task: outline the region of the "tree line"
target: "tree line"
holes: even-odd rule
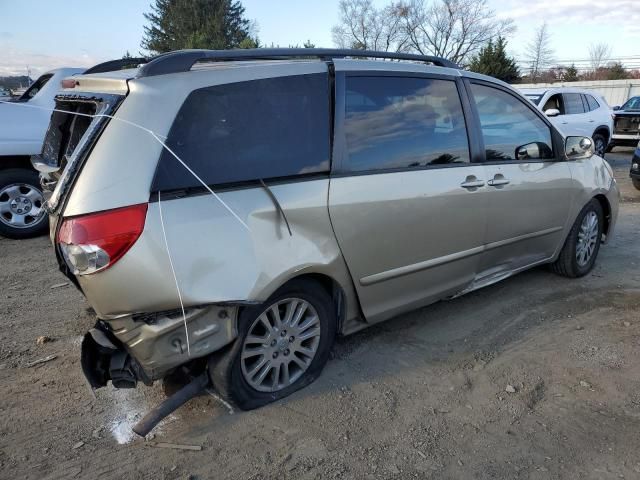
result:
[[[589,52],[592,68],[586,70],[572,65],[558,65],[554,58],[550,32],[545,22],[538,27],[521,60],[517,61],[507,53],[507,39],[516,31],[512,19],[498,17],[486,0],[390,0],[388,4],[378,7],[370,0],[339,0],[339,21],[331,30],[333,41],[336,47],[394,52],[407,52],[444,57],[467,69],[492,76],[511,83],[530,82],[572,81],[582,79],[615,79],[639,76],[638,72],[629,72],[620,62],[607,62],[612,50],[607,44],[590,45]],[[239,0],[155,0],[145,17],[147,21],[141,46],[152,55],[185,48],[210,49],[255,48],[263,47],[257,33],[257,24],[246,17],[245,10]],[[310,49],[316,46],[308,40],[302,46]]]

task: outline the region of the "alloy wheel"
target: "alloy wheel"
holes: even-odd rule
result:
[[[596,244],[598,239],[599,222],[597,214],[593,211],[589,211],[583,218],[577,238],[576,253],[576,259],[579,266],[583,267],[587,265],[591,259],[596,248]]]
[[[274,303],[261,313],[252,324],[244,341],[240,355],[242,373],[245,380],[253,389],[264,392],[275,392],[285,389],[297,381],[309,367],[316,355],[320,343],[321,331],[320,319],[314,307],[308,301],[298,298],[287,298]]]
[[[0,191],[0,222],[10,227],[20,229],[32,227],[41,221],[45,215],[44,204],[44,199],[41,191],[31,185],[23,183],[15,183],[3,187]]]

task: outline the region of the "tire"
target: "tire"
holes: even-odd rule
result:
[[[334,305],[328,292],[317,282],[305,279],[291,281],[277,291],[263,304],[246,308],[240,311],[238,319],[238,339],[223,351],[217,352],[209,358],[209,372],[213,386],[222,397],[243,410],[251,410],[283,398],[313,382],[319,375],[327,361],[336,335],[336,318]],[[296,314],[306,301],[307,306],[299,322],[295,322]],[[283,321],[279,328],[272,309],[275,305]],[[311,359],[301,352],[302,346],[310,352],[315,346],[315,352]],[[308,336],[316,332],[319,327],[319,336],[301,340],[294,335]],[[286,324],[290,306],[293,313],[291,322]],[[251,342],[258,336],[264,338],[264,343]],[[290,382],[285,381],[285,362]],[[267,320],[272,329],[267,329],[262,318]],[[299,363],[308,363],[303,371]],[[262,384],[258,381],[259,377],[265,377]],[[266,360],[265,367],[257,368]],[[294,308],[294,301],[298,301],[298,307]],[[258,372],[250,378],[256,367]],[[282,337],[282,331],[288,328],[287,332]]]
[[[604,159],[605,154],[607,150],[608,143],[606,138],[603,134],[595,133],[592,138],[594,145],[594,153]]]
[[[44,200],[37,172],[25,169],[14,169],[0,170],[0,235],[15,239],[22,239],[40,235],[48,231],[48,217],[44,209]]]
[[[602,234],[604,218],[602,207],[597,200],[592,199],[581,211],[577,217],[566,240],[557,260],[551,265],[551,269],[556,273],[563,276],[571,278],[575,278],[584,276],[592,269],[598,255]],[[594,218],[598,219],[595,228],[595,232],[591,231],[587,236],[587,240],[595,238],[590,255],[586,258],[578,254],[578,245],[580,240],[585,234],[585,223],[589,223],[585,218]],[[585,261],[580,261],[579,256]]]
[[[632,182],[634,187],[638,190],[640,190],[640,179],[636,178],[632,178]]]

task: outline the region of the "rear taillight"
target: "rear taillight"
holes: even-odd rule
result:
[[[57,240],[67,265],[75,275],[87,275],[108,268],[117,262],[136,242],[143,230],[147,211],[147,203],[70,218],[64,220],[58,232]]]

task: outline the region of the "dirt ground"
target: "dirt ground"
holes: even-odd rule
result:
[[[202,451],[162,449],[131,434],[130,426],[163,398],[160,385],[129,390],[101,389],[93,399],[83,380],[79,362],[80,337],[94,323],[83,298],[57,270],[46,238],[21,241],[0,240],[0,478],[23,479],[60,478],[238,479],[417,478],[563,478],[640,478],[640,192],[633,189],[628,178],[630,150],[610,155],[624,194],[615,238],[602,249],[594,272],[576,281],[560,278],[541,267],[472,294],[416,311],[339,341],[322,376],[311,386],[276,404],[251,412],[231,411],[211,394],[193,400],[161,424],[152,441],[202,446]],[[57,358],[32,367],[30,363],[52,355]],[[37,345],[38,336],[49,336],[52,341]]]

